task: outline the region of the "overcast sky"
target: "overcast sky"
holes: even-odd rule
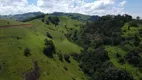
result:
[[[0,0],[0,15],[18,14],[20,14],[30,12],[35,12],[40,11],[46,13],[59,12],[74,13],[78,13],[90,15],[99,15],[114,14],[126,14],[124,13],[130,14],[135,17],[138,16],[140,16],[142,19],[142,0]]]

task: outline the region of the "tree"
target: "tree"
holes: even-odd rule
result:
[[[141,39],[138,39],[140,38],[136,35],[135,34],[135,39],[134,44],[135,46],[139,46],[139,45],[141,41]]]
[[[48,33],[47,31],[46,36],[52,39],[53,38],[49,32]]]
[[[129,31],[131,26],[129,24],[128,29]]]
[[[138,27],[138,24],[136,20],[131,20],[129,23],[130,26],[134,27]]]
[[[118,59],[118,61],[120,64],[124,64],[125,62],[125,61],[122,57]]]
[[[44,22],[44,18],[43,17],[41,21]]]
[[[74,59],[79,62],[80,60],[80,55],[77,53],[72,53],[71,55],[73,58]]]
[[[27,49],[24,49],[24,56],[26,56],[27,57],[31,55],[31,50],[29,48],[25,48]]]
[[[67,53],[66,55],[65,53],[64,58],[68,63],[70,63],[70,59],[69,61],[70,57]]]
[[[46,24],[49,25],[49,21],[47,20],[46,19]]]
[[[96,49],[94,53],[95,53],[96,59],[101,60],[101,62],[103,62],[109,60],[108,54],[106,50],[102,47],[100,47]]]
[[[59,60],[63,62],[63,57],[61,52],[59,52],[58,56]]]
[[[7,22],[8,26],[10,23],[8,20]]]
[[[117,58],[120,58],[121,56],[118,52],[116,55]]]
[[[127,14],[124,14],[124,15],[126,22],[127,22],[132,20],[132,16]]]
[[[63,66],[63,67],[67,72],[68,70],[67,66]]]
[[[140,19],[140,17],[138,16],[136,18],[138,22]]]
[[[53,53],[55,53],[56,52],[54,44],[52,41],[53,40],[49,40],[45,39],[45,46],[43,50],[43,53],[47,56],[51,58],[53,58]]]
[[[138,52],[133,50],[134,51],[130,51],[125,55],[124,59],[125,57],[125,60],[127,60],[129,64],[133,65],[134,66],[138,66],[140,63],[141,58],[142,59]]]
[[[2,70],[2,66],[0,64],[0,72]]]

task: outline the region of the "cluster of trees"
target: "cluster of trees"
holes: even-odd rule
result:
[[[93,77],[94,79],[92,80],[134,80],[134,77],[133,79],[132,75],[129,74],[126,70],[114,68],[115,67],[110,67],[106,69],[105,70],[100,76],[97,72]],[[96,75],[97,75],[97,76],[96,77]]]
[[[109,60],[108,54],[107,53],[103,47],[102,47],[95,49],[95,51],[83,51],[82,54],[74,54],[72,55],[74,59],[80,62],[80,66],[79,64],[80,67],[84,72],[85,73],[91,77],[91,80],[134,80],[132,76],[126,71],[122,69],[115,68],[115,67]]]
[[[63,54],[60,52],[58,54],[58,59],[63,62],[63,58],[66,62],[70,63],[71,62],[70,59],[70,55],[68,54],[61,55]]]
[[[53,57],[53,53],[55,53],[56,52],[54,44],[52,40],[45,39],[45,46],[43,50],[43,53],[47,56],[52,58]]]
[[[70,33],[66,34],[66,36],[69,40],[73,41],[82,46],[85,48],[86,47],[90,47],[90,46],[94,48],[96,48],[103,45],[117,45],[121,44],[122,41],[125,40],[123,37],[121,37],[122,32],[121,29],[126,22],[129,22],[133,20],[132,17],[132,16],[126,14],[124,15],[115,15],[117,16],[112,15],[108,15],[100,17],[95,21],[93,22],[86,22],[86,24],[84,25],[82,25],[81,30],[83,32],[73,31],[75,32],[71,31]]]
[[[49,16],[48,19],[50,22],[56,26],[58,25],[60,21],[58,17],[56,16]],[[48,22],[47,22],[45,23],[50,23]]]
[[[133,66],[140,68],[142,67],[142,63],[141,60],[142,62],[142,57],[140,56],[140,52],[136,50],[130,50],[123,58],[118,52],[116,55],[117,59],[118,57],[118,62],[121,64],[123,64],[127,62]]]
[[[133,20],[129,22],[129,25],[134,27],[138,27],[138,25],[137,20]]]
[[[119,46],[123,48],[125,48],[121,46],[129,45],[130,43],[128,42],[131,42],[133,46],[133,50],[139,50],[140,52],[140,44],[141,40],[139,36],[139,35],[132,36],[128,37],[123,37],[122,35],[123,33],[122,28],[125,23],[129,23],[128,30],[130,30],[130,27],[138,27],[140,23],[140,20],[132,19],[132,16],[126,14],[124,15],[115,15],[117,16],[112,15],[108,15],[100,17],[99,17],[97,21],[91,22],[86,22],[86,24],[81,27],[81,31],[74,31],[73,33],[67,34],[66,35],[68,39],[73,41],[80,45],[84,48],[84,52],[83,50],[82,54],[72,54],[73,58],[79,62],[80,63],[80,67],[84,72],[85,73],[91,77],[91,80],[134,80],[130,72],[129,74],[126,70],[117,68],[109,61],[109,58],[107,53],[103,47],[104,46],[106,45]],[[142,64],[141,62],[142,58],[139,53],[133,51],[129,51],[132,49],[128,49],[126,50],[130,52],[124,56],[121,56],[118,52],[116,55],[117,58],[119,63],[121,64],[125,64],[127,62],[132,65],[140,68],[141,66],[142,68]]]
[[[138,67],[142,67],[142,63],[141,60],[142,62],[142,57],[141,57],[139,52],[134,50],[130,51],[126,54],[124,58],[125,58],[128,63],[134,66]]]
[[[80,56],[81,63],[80,64],[80,68],[82,68],[82,70],[86,73],[90,75],[92,75],[98,70],[100,70],[97,68],[101,68],[102,64],[107,61],[109,60],[109,58],[106,51],[102,48],[98,48],[100,49],[96,49],[95,52],[82,52],[82,54]]]
[[[139,46],[141,41],[139,37],[136,35],[135,34],[134,40],[134,44],[135,46]]]
[[[139,23],[140,25],[142,21],[141,21],[139,16],[137,17],[136,18],[136,19],[131,20],[129,23],[130,26],[135,27],[139,27]]]
[[[26,22],[27,22],[32,20],[40,18],[44,18],[45,16],[45,14],[41,14],[35,17],[31,17],[27,19],[21,21]]]
[[[95,43],[97,44],[94,44],[96,48],[97,47],[98,47],[104,44],[105,45],[119,45],[123,39],[121,36],[122,30],[121,32],[121,27],[123,27],[123,25],[127,22],[131,21],[132,19],[133,18],[129,15],[116,15],[118,16],[106,15],[108,16],[103,16],[98,19],[97,21],[93,22],[88,22],[86,23],[84,33],[81,35],[85,35],[81,38],[83,39],[85,43],[83,44],[89,44],[90,47],[92,43]]]

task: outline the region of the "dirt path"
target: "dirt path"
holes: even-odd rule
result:
[[[0,26],[0,28],[4,28],[15,27],[31,27],[33,25],[29,24],[20,24],[18,25],[8,25]]]
[[[38,66],[37,61],[33,61],[33,70],[28,72],[24,74],[24,80],[39,80],[40,76],[40,68]]]

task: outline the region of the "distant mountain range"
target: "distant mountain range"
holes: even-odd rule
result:
[[[82,22],[87,21],[93,21],[98,20],[99,16],[95,15],[93,16],[80,14],[78,13],[65,13],[59,12],[55,12],[50,15],[59,16],[68,16],[72,18],[73,19],[79,20],[80,21],[84,21]]]
[[[39,12],[31,12],[29,13],[22,14],[12,15],[0,15],[0,19],[10,19],[20,21],[27,19],[27,18],[39,16],[40,15],[45,13]]]
[[[98,19],[100,17],[96,15],[95,16],[85,15],[77,13],[65,13],[59,12],[55,12],[51,14],[45,14],[46,15],[59,16],[67,16],[72,18],[73,19],[78,20],[83,22],[86,21],[94,21]],[[0,19],[10,19],[20,21],[26,20],[26,19],[38,16],[42,15],[45,13],[39,12],[31,12],[29,13],[22,14],[12,15],[0,15]]]

